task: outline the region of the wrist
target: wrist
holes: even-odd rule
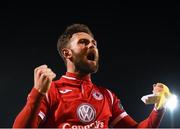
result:
[[[35,86],[33,87],[41,94],[46,95],[47,91],[43,90],[42,89]]]
[[[154,106],[154,110],[157,111],[165,110],[166,108],[166,106],[164,105],[158,107],[157,105],[159,104],[155,103]]]

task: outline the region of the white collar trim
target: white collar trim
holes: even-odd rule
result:
[[[75,80],[77,79],[73,77],[69,77],[64,75],[61,77],[67,78],[65,79]]]

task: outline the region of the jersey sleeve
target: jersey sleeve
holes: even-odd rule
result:
[[[109,94],[111,98],[112,106],[112,116],[109,123],[110,127],[121,128],[155,128],[159,127],[161,121],[164,114],[164,110],[156,111],[158,110],[152,109],[154,110],[150,113],[149,117],[142,121],[138,123],[134,119],[130,117],[124,109],[122,105],[120,100],[115,94],[108,90]]]
[[[40,93],[34,88],[33,87],[27,98],[27,101],[25,105],[21,111],[17,116],[13,124],[13,128],[33,128],[40,127],[45,122],[49,109],[52,100],[51,99],[52,95],[49,91],[46,95]],[[52,84],[50,89],[51,91],[52,89]]]
[[[109,90],[107,90],[111,101],[112,111],[111,110],[112,114],[112,117],[110,118],[109,125],[111,127],[117,127],[118,123],[124,119],[125,117],[126,119],[128,115],[127,113],[124,109],[119,98],[111,91]],[[134,121],[133,121],[130,123],[130,120],[128,124],[135,124],[134,123]]]

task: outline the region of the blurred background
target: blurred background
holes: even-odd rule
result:
[[[0,5],[0,60],[0,96],[1,100],[0,113],[0,127],[11,127],[16,116],[21,110],[25,104],[27,96],[33,86],[33,72],[35,67],[46,63],[57,75],[56,80],[65,73],[66,69],[62,60],[58,54],[56,47],[57,41],[60,35],[68,25],[75,23],[82,23],[88,25],[94,34],[97,41],[100,54],[100,67],[98,72],[92,75],[93,82],[99,85],[110,89],[115,92],[122,102],[123,106],[129,115],[139,122],[147,117],[153,108],[153,105],[145,105],[141,100],[141,96],[152,93],[152,86],[154,83],[161,82],[167,85],[173,93],[180,97],[180,50],[178,42],[179,36],[176,32],[179,32],[180,20],[177,14],[178,5],[174,2],[162,2],[152,1],[134,2],[128,1],[122,2],[104,1],[98,2],[86,0],[87,1],[59,1],[58,3],[48,2],[37,3],[29,2],[20,3],[16,2],[10,3],[4,3]],[[173,112],[167,111],[161,123],[160,127],[176,128],[180,126],[179,120],[180,116],[179,106]]]

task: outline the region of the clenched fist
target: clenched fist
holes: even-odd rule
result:
[[[42,65],[40,66],[36,68],[35,67],[34,74],[34,88],[36,88],[39,92],[43,94],[47,93],[52,81],[56,76],[56,75],[51,69],[46,66],[48,65]]]

